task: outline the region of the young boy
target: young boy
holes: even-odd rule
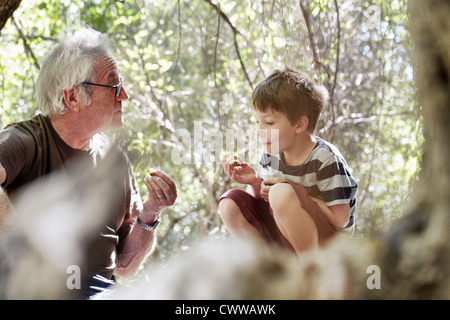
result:
[[[227,157],[224,161],[224,171],[235,182],[249,185],[253,192],[253,196],[244,190],[236,189],[229,190],[220,198],[219,211],[221,217],[231,234],[236,237],[252,235],[283,246],[298,254],[323,244],[340,230],[353,230],[356,199],[357,184],[340,152],[331,144],[313,134],[321,111],[327,100],[328,94],[325,88],[315,84],[299,73],[291,69],[286,68],[274,72],[257,86],[252,95],[252,108],[259,127],[258,135],[267,153],[263,154],[257,172],[237,155],[238,166]]]

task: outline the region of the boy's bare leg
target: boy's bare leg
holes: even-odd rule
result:
[[[311,217],[303,208],[292,186],[286,183],[278,183],[271,187],[269,194],[269,202],[273,212],[275,220],[280,230],[288,241],[290,242],[298,256],[303,252],[318,247],[318,231],[316,225]]]
[[[231,199],[224,198],[220,201],[219,206],[219,213],[221,217],[227,228],[234,237],[239,238],[245,238],[252,237],[256,239],[261,239],[262,237],[257,229],[250,224],[243,215],[238,205]]]

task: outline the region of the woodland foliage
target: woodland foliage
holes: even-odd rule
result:
[[[372,236],[380,228],[401,216],[418,175],[421,162],[422,122],[415,94],[414,72],[410,55],[412,48],[405,0],[269,0],[195,0],[75,1],[53,0],[47,1],[31,0],[22,2],[0,33],[0,121],[2,127],[11,122],[27,118],[38,112],[34,96],[34,85],[43,57],[63,34],[86,25],[108,34],[130,97],[125,106],[125,125],[120,131],[107,132],[125,148],[134,166],[139,185],[145,188],[142,180],[151,168],[157,168],[167,173],[177,184],[179,197],[175,205],[165,211],[159,234],[159,246],[153,259],[165,259],[188,249],[198,237],[223,238],[230,237],[217,214],[217,201],[222,193],[232,187],[238,187],[224,175],[221,160],[226,151],[237,151],[255,164],[260,159],[250,159],[251,154],[247,147],[239,148],[239,141],[255,126],[249,104],[252,88],[275,68],[285,66],[296,68],[327,87],[330,93],[330,102],[324,111],[318,125],[317,134],[339,147],[359,184],[356,239]],[[232,150],[226,149],[226,131],[233,137]]]

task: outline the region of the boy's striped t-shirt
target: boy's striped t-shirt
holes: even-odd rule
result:
[[[340,204],[350,204],[350,221],[344,229],[353,231],[354,227],[354,220],[356,205],[357,182],[352,175],[351,171],[342,155],[334,145],[318,137],[315,137],[317,141],[305,163],[297,166],[287,166],[279,155],[270,155],[266,153],[262,156],[258,169],[258,175],[263,180],[271,178],[279,178],[297,185],[302,185],[306,190],[309,196],[318,198],[324,201],[328,207],[329,206]]]

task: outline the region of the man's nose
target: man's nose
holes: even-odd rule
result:
[[[129,96],[127,91],[125,87],[125,86],[122,85],[120,91],[119,96],[118,94],[117,99],[122,101],[130,99],[129,98]]]

